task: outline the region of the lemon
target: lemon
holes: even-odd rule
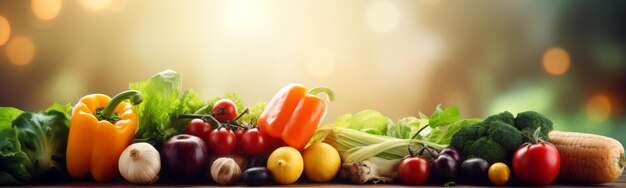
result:
[[[315,182],[327,182],[333,179],[336,175],[340,167],[341,163],[341,159],[339,154],[335,148],[330,145],[326,143],[320,142],[322,143],[317,143],[310,146],[305,150],[303,154],[305,175],[311,180]]]
[[[299,151],[291,147],[280,147],[272,152],[269,157],[267,161],[267,168],[270,172],[275,182],[279,184],[291,184],[297,181],[301,175],[303,171],[303,159]]]

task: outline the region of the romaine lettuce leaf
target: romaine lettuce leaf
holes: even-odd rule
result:
[[[181,133],[184,127],[174,127],[178,124],[172,122],[170,118],[179,113],[190,113],[195,112],[198,108],[204,104],[202,100],[195,91],[187,91],[181,97],[182,80],[182,76],[176,72],[169,69],[159,73],[148,80],[139,82],[131,83],[129,88],[140,91],[144,97],[144,101],[138,105],[133,106],[139,117],[138,128],[135,137],[135,141],[140,141],[147,142],[159,148],[165,140],[174,135]]]
[[[374,110],[365,110],[352,115],[353,114],[348,114],[340,116],[334,124],[333,122],[333,126],[347,128],[369,133],[377,135],[383,135],[387,134],[387,128],[389,123],[394,124],[389,118],[383,115],[379,112]]]

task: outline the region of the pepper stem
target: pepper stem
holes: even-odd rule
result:
[[[102,110],[100,114],[101,121],[102,120],[106,120],[111,122],[115,122],[119,117],[116,118],[114,111],[121,102],[125,100],[130,100],[131,104],[135,105],[140,104],[143,100],[143,96],[139,91],[133,90],[129,90],[120,93],[113,97],[107,105]]]
[[[336,96],[335,92],[331,89],[327,87],[318,87],[311,89],[309,92],[309,94],[314,95],[316,95],[320,93],[324,93],[328,96],[328,100],[330,101],[334,101],[336,97]]]

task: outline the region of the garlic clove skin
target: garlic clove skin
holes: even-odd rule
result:
[[[240,179],[242,171],[238,164],[231,158],[225,157],[216,159],[211,166],[210,171],[211,176],[214,181],[222,185],[228,185],[233,183]]]
[[[158,179],[158,173],[160,172],[161,166],[160,154],[153,146],[147,143],[136,143],[127,147],[122,153],[119,159],[118,164],[118,168],[122,176],[128,181],[132,183],[140,184],[155,183]]]

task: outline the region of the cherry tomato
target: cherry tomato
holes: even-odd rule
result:
[[[237,110],[236,106],[232,100],[226,99],[221,99],[216,102],[213,107],[213,117],[214,117],[219,120],[224,121],[231,121],[235,119],[237,115]]]
[[[243,150],[246,154],[253,155],[259,155],[263,153],[265,151],[266,147],[265,139],[263,135],[258,129],[254,128],[255,129],[250,129],[245,132],[242,136],[241,141],[241,146]]]
[[[560,169],[560,155],[557,149],[553,144],[546,142],[540,142],[535,144],[524,144],[518,148],[513,157],[512,164],[514,174],[523,183],[533,186],[547,186],[556,179]]]
[[[209,147],[212,152],[218,155],[222,156],[227,155],[232,153],[235,148],[236,142],[236,137],[234,132],[228,129],[224,128],[220,128],[213,130],[210,134],[208,138]]]
[[[420,157],[411,157],[402,160],[399,165],[398,171],[400,177],[405,184],[416,185],[425,183],[428,178],[430,170],[430,166],[429,161],[424,158]]]
[[[189,122],[185,132],[188,134],[196,136],[202,139],[205,143],[206,144],[208,144],[208,138],[213,129],[211,125],[207,122],[206,122],[201,119],[194,119]]]
[[[233,132],[235,133],[237,142],[235,146],[234,153],[238,153],[239,154],[243,153],[241,145],[242,145],[242,137],[246,131],[244,128],[236,128]]]

